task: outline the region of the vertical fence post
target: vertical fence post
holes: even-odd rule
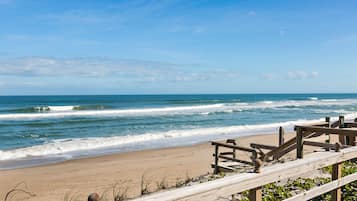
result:
[[[342,163],[337,163],[332,166],[332,180],[336,180],[340,178],[341,178],[342,174],[342,170],[341,172],[342,167]],[[341,201],[342,197],[341,194],[342,196],[341,188],[338,188],[334,190],[331,193],[332,201]]]
[[[328,117],[325,117],[325,122],[329,123],[328,124],[328,126],[326,127],[331,128],[331,122],[330,117],[326,116]],[[331,136],[329,132],[327,135],[328,136],[328,140],[325,142],[330,143],[331,143]],[[326,151],[329,151],[329,148],[325,148]]]
[[[301,128],[299,127],[298,126],[296,132],[297,148],[297,158],[299,159],[303,158],[303,132]]]
[[[262,199],[262,187],[258,187],[254,189],[251,189],[249,192],[249,200],[252,201],[261,201]]]
[[[215,161],[214,174],[218,174],[219,170],[218,165],[218,156],[219,152],[218,154],[219,150],[219,146],[216,144],[215,145]]]
[[[325,117],[325,120],[328,124],[329,129],[331,127],[330,118],[331,117]]]
[[[344,122],[345,121],[344,116],[339,116],[339,128],[343,128],[345,127]],[[344,145],[346,144],[346,136],[344,135],[339,134],[339,142]]]
[[[284,145],[284,129],[285,128],[281,127],[279,129],[279,145],[280,147],[283,143]]]

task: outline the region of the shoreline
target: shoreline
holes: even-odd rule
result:
[[[114,184],[125,185],[128,189],[128,193],[129,197],[134,197],[140,194],[140,184],[143,176],[148,183],[148,187],[150,191],[154,191],[158,182],[165,180],[169,186],[173,186],[178,181],[186,180],[184,178],[194,178],[212,172],[210,165],[213,160],[212,154],[214,148],[207,142],[193,145],[172,147],[119,153],[80,159],[75,159],[53,164],[9,170],[0,170],[0,177],[2,181],[0,185],[0,196],[2,197],[17,184],[24,182],[27,186],[26,190],[35,193],[36,197],[32,197],[27,200],[34,201],[63,200],[65,195],[78,196],[83,200],[91,193],[95,192],[100,193],[111,191]],[[237,137],[237,145],[248,146],[250,142],[276,145],[278,141],[278,134],[257,134],[257,135]],[[286,140],[295,135],[294,133],[285,134]],[[238,156],[243,158],[250,157],[243,153],[238,153]]]

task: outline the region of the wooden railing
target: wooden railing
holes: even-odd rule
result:
[[[258,154],[256,150],[251,148],[239,146],[236,145],[235,140],[231,139],[230,139],[225,143],[213,141],[210,143],[215,147],[215,151],[213,155],[214,157],[214,163],[212,164],[212,168],[214,168],[214,174],[216,174],[221,170],[219,169],[224,169],[230,171],[234,171],[233,169],[228,166],[219,163],[219,159],[222,159],[234,162],[250,165],[255,166],[255,163],[258,157]],[[244,160],[242,159],[238,159],[236,156],[236,151],[241,151],[251,153],[251,161]],[[233,151],[227,152],[220,152],[219,149],[222,148],[228,148],[232,150]]]
[[[339,150],[339,152],[331,151],[327,151],[317,152],[307,155],[304,159],[300,159],[282,164],[277,164],[261,168],[261,173],[245,173],[237,174],[212,181],[204,183],[153,194],[135,199],[137,201],[172,201],[176,200],[195,201],[209,201],[218,200],[222,198],[228,198],[234,194],[249,190],[250,191],[249,198],[251,200],[261,200],[262,198],[261,190],[263,185],[298,176],[331,165],[333,166],[332,177],[332,182],[311,189],[288,199],[289,201],[296,200],[308,200],[325,193],[331,192],[333,201],[341,200],[341,187],[349,183],[357,180],[357,173],[342,177],[341,172],[341,163],[350,160],[357,158],[357,147],[353,146],[345,149]]]

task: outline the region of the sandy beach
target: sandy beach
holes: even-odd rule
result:
[[[91,158],[72,160],[59,163],[34,167],[0,171],[0,191],[1,199],[3,199],[8,191],[18,184],[23,182],[20,187],[36,195],[32,198],[22,193],[18,193],[16,198],[22,198],[26,197],[26,200],[35,201],[66,200],[65,196],[72,198],[78,198],[78,200],[85,200],[89,193],[96,192],[100,194],[106,193],[107,197],[111,197],[113,185],[117,184],[123,188],[128,188],[128,196],[133,197],[140,195],[140,186],[143,175],[144,180],[149,186],[150,191],[155,191],[158,182],[165,180],[169,186],[173,186],[176,182],[206,174],[213,171],[210,166],[213,160],[213,148],[208,142],[190,146],[176,147],[115,154]],[[242,137],[237,139],[238,145],[248,146],[252,142],[272,145],[276,145],[278,141],[277,134],[263,135],[259,135]],[[238,152],[238,157],[243,158],[248,158],[249,156],[242,152]],[[292,133],[284,135],[287,140],[295,135]]]

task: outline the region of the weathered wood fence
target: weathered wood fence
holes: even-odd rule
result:
[[[262,200],[262,186],[271,183],[290,178],[299,176],[308,172],[316,170],[332,165],[332,182],[328,183],[292,197],[286,200],[293,201],[308,200],[331,191],[333,201],[341,201],[341,187],[347,184],[357,180],[357,173],[342,177],[341,168],[343,162],[348,160],[357,159],[357,148],[356,144],[357,128],[357,121],[346,123],[342,115],[337,122],[330,123],[330,118],[327,117],[325,122],[312,125],[295,126],[297,136],[284,143],[284,131],[280,127],[279,136],[279,146],[260,145],[252,143],[250,148],[237,146],[234,141],[227,140],[227,143],[211,142],[215,147],[215,153],[212,155],[216,158],[213,165],[216,174],[219,169],[218,160],[219,158],[257,166],[253,173],[243,173],[229,176],[209,182],[153,194],[136,199],[136,201],[172,201],[176,200],[195,201],[225,200],[234,194],[249,190],[249,199],[255,201]],[[278,158],[296,148],[296,151],[298,160],[269,166],[260,168],[255,161],[267,161],[269,157]],[[325,143],[310,141],[306,139],[319,136],[324,135],[337,135],[339,140],[334,144],[329,141]],[[324,148],[326,151],[311,153],[304,158],[304,145]],[[236,158],[236,151],[250,152],[252,155],[252,162],[248,161],[244,161]],[[218,152],[218,147],[232,148],[233,152]],[[256,152],[259,148],[271,150],[267,153]]]
[[[317,152],[307,155],[304,159],[300,159],[293,161],[261,168],[261,173],[243,173],[225,177],[220,179],[200,184],[152,194],[135,199],[135,201],[174,201],[178,200],[191,201],[201,201],[226,200],[233,194],[242,192],[248,190],[250,191],[250,200],[261,200],[262,198],[261,190],[263,185],[290,178],[299,176],[308,172],[313,171],[328,166],[333,165],[332,182],[328,183],[292,197],[288,199],[289,201],[306,200],[311,199],[319,195],[330,192],[334,201],[341,200],[341,187],[349,183],[357,180],[357,173],[352,174],[341,178],[341,163],[350,160],[357,158],[357,147],[356,146],[344,149],[343,149],[338,152],[332,151]]]

